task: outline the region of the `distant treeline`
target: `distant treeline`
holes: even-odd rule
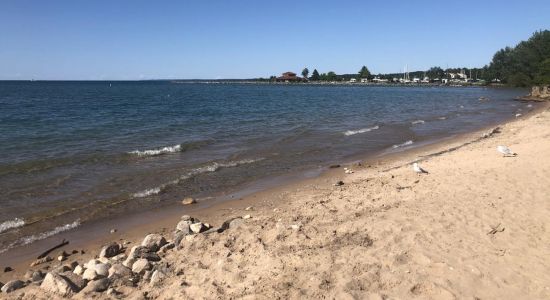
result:
[[[427,76],[430,80],[443,79],[453,79],[452,74],[462,74],[466,75],[468,80],[472,81],[488,83],[501,83],[513,86],[529,86],[539,84],[550,84],[550,31],[544,30],[534,33],[527,41],[523,41],[514,47],[507,47],[500,50],[494,55],[492,61],[487,65],[481,68],[451,68],[443,69],[437,66],[424,71],[414,71],[408,73],[410,79],[417,78],[423,79]],[[351,74],[337,74],[332,71],[324,73],[319,73],[315,68],[311,74],[308,68],[304,68],[301,73],[302,76],[310,81],[348,81],[354,78],[358,80],[365,79],[371,80],[376,77],[390,81],[397,79],[403,78],[404,73],[394,73],[373,75],[365,65],[357,73]],[[269,78],[262,78],[256,80],[260,81],[275,81],[276,75]]]

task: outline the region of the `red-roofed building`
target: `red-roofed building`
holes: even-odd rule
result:
[[[276,81],[279,82],[299,82],[306,81],[308,80],[301,77],[298,77],[296,73],[290,72],[286,72],[282,74],[282,76],[276,78]]]

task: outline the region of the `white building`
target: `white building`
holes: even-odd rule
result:
[[[351,83],[355,83],[358,81],[354,78],[352,78],[348,81]]]
[[[387,83],[390,81],[387,79],[382,79],[377,76],[371,80],[375,83]]]

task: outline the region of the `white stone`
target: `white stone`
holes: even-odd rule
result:
[[[64,297],[69,295],[74,291],[72,285],[69,281],[57,274],[53,273],[47,273],[43,281],[40,286],[44,290],[48,292],[60,295]]]
[[[121,264],[115,264],[109,269],[108,278],[110,278],[114,276],[119,277],[126,277],[131,275],[132,273],[132,271],[127,267]]]
[[[92,259],[90,260],[86,263],[84,264],[84,268],[87,269],[93,268],[96,264],[100,263],[99,261],[95,259]]]
[[[190,228],[193,233],[200,233],[203,228],[204,228],[203,224],[199,222],[200,223],[195,223],[190,225]]]
[[[89,268],[84,271],[83,276],[82,274],[83,279],[90,280],[94,280],[98,278],[100,278],[99,277],[94,268]]]
[[[132,266],[132,272],[140,274],[144,274],[144,272],[149,270],[151,269],[151,265],[148,260],[144,259],[138,259]]]
[[[148,234],[144,239],[141,244],[143,246],[148,248],[152,251],[157,251],[161,247],[167,243],[166,239],[163,236],[159,234]]]
[[[94,269],[97,274],[104,277],[108,276],[109,272],[109,270],[111,266],[110,264],[102,263],[94,266]]]
[[[24,282],[20,280],[10,280],[12,281],[8,281],[0,290],[4,293],[9,293],[21,288],[24,287]]]
[[[84,269],[81,265],[77,265],[73,271],[74,274],[78,275],[82,275],[84,273]]]
[[[150,282],[151,285],[154,286],[159,285],[166,276],[166,274],[158,270],[155,270],[152,274]]]

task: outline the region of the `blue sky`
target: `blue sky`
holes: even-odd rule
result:
[[[0,3],[0,79],[72,79],[95,80],[104,79],[119,80],[177,78],[237,78],[268,77],[288,70],[300,72],[303,67],[316,68],[321,72],[354,73],[364,64],[374,73],[399,72],[407,63],[410,70],[423,70],[435,65],[454,67],[477,67],[488,63],[495,51],[507,45],[511,46],[529,37],[535,30],[550,29],[550,1],[495,1],[491,0],[483,1],[352,1],[215,1],[51,1],[5,0]]]

